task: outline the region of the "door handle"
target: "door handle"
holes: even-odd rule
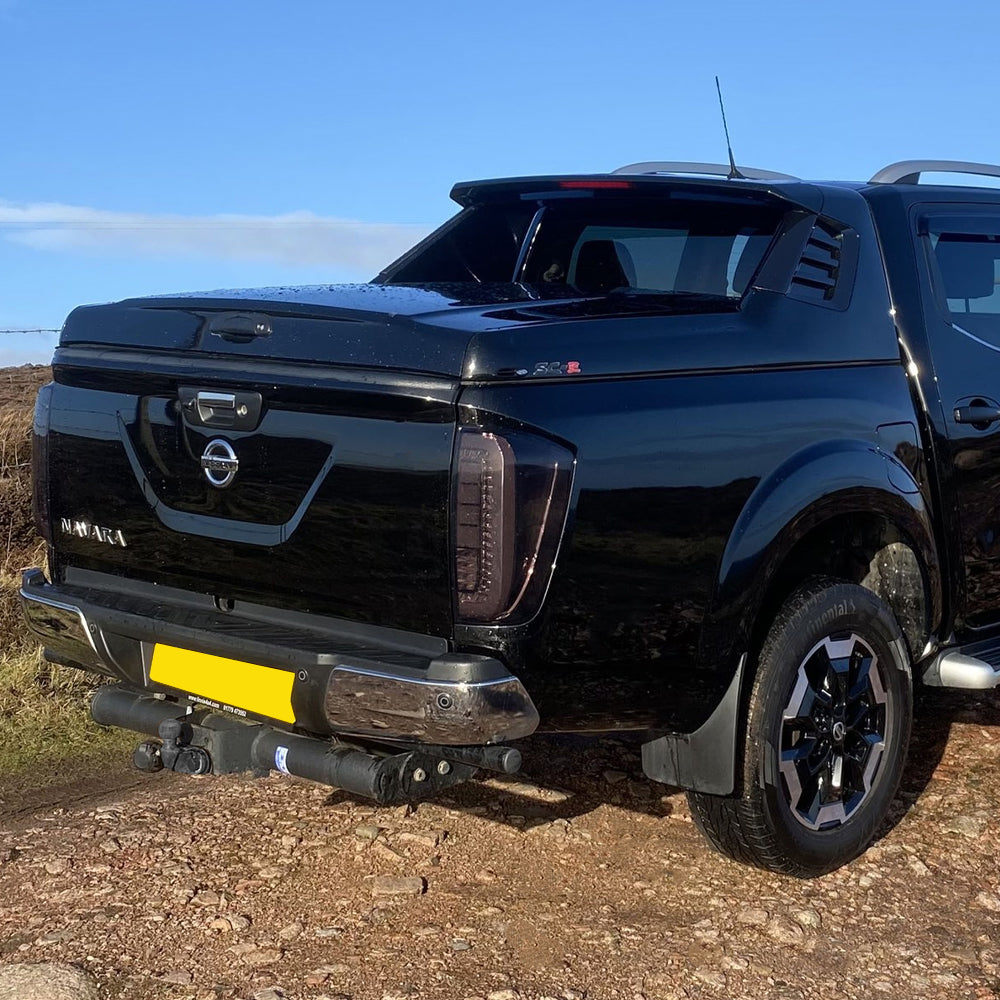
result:
[[[272,325],[270,317],[264,314],[229,312],[216,315],[209,321],[208,332],[213,336],[217,336],[226,341],[237,344],[247,344],[258,338],[269,338],[272,334]]]
[[[989,405],[968,405],[955,407],[953,412],[956,423],[965,424],[970,424],[980,429],[984,428],[1000,419],[1000,409]]]

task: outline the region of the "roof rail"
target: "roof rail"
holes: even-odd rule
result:
[[[611,172],[615,174],[635,174],[666,173],[708,175],[728,177],[731,169],[730,165],[699,162],[667,161],[645,161],[622,166]],[[738,169],[744,178],[752,180],[799,180],[791,175],[762,169],[739,166]]]
[[[918,184],[922,173],[929,172],[942,172],[996,177],[1000,177],[1000,165],[994,165],[962,161],[940,160],[904,160],[885,167],[877,172],[871,179],[870,183],[899,184]]]

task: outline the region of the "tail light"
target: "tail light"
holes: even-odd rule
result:
[[[34,521],[38,534],[51,544],[48,492],[48,447],[50,420],[50,405],[52,388],[51,383],[40,388],[36,400],[33,422],[31,459],[32,467],[32,504]]]
[[[466,428],[459,431],[454,499],[455,571],[458,619],[465,622],[493,622],[512,624],[527,621],[536,614],[547,591],[565,522],[572,482],[574,457],[568,449],[550,440],[520,431],[492,432],[476,428]]]

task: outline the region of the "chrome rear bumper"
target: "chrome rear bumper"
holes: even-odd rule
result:
[[[523,684],[497,658],[448,652],[442,639],[431,653],[426,637],[414,637],[414,652],[401,651],[398,634],[381,646],[379,629],[360,632],[358,626],[344,622],[344,634],[338,634],[338,622],[291,614],[288,624],[276,629],[273,609],[237,608],[237,614],[221,614],[204,595],[184,595],[184,600],[165,588],[157,588],[156,599],[79,586],[53,586],[38,568],[24,571],[20,593],[27,623],[51,657],[113,676],[135,687],[188,698],[192,703],[214,705],[210,696],[164,688],[149,679],[149,665],[156,642],[295,673],[291,695],[296,727],[316,733],[350,735],[458,746],[502,743],[528,736],[538,727],[539,715]],[[247,713],[242,705],[217,704],[219,708],[276,724],[275,720]]]
[[[431,680],[402,677],[388,669],[380,670],[348,663],[335,666],[327,683],[324,701],[324,714],[332,729],[372,735],[396,735],[425,742],[449,745],[502,743],[529,735],[538,727],[539,715],[519,679],[505,672],[503,676],[476,681],[447,680],[443,675]],[[446,675],[450,666],[445,656],[431,662],[430,672]]]
[[[20,592],[23,611],[29,628],[47,649],[52,649],[74,659],[79,658],[86,664],[89,659],[98,655],[91,632],[91,628],[79,607],[25,589],[38,581],[41,570],[24,570]]]

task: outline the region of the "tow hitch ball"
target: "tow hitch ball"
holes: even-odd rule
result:
[[[165,768],[177,772],[192,775],[208,774],[212,768],[210,756],[204,749],[187,745],[192,736],[190,727],[180,719],[168,718],[160,723],[158,729],[160,742],[149,740],[139,743],[133,754],[133,764],[137,769],[148,772],[155,772]]]

